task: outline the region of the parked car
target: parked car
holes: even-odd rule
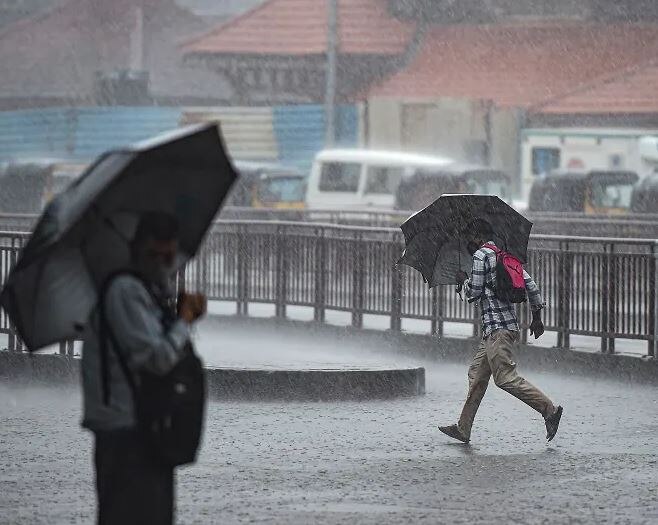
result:
[[[658,214],[658,172],[647,176],[640,180],[635,186],[632,193],[631,202],[631,212],[636,213],[645,213]]]
[[[83,172],[88,164],[80,162],[45,159],[25,159],[25,160],[7,162],[0,170],[0,213],[15,214],[29,214],[40,213],[53,196],[60,192]]]
[[[306,179],[302,173],[295,168],[269,163],[242,161],[235,161],[235,166],[240,175],[233,188],[226,203],[228,206],[289,209],[299,209],[304,207],[304,200]]]
[[[602,170],[585,172],[571,171],[554,171],[549,174],[537,179],[533,185],[530,192],[528,209],[532,212],[576,212],[590,214],[621,214],[628,213],[631,207],[631,199],[634,185],[638,182],[639,178],[636,173],[627,171],[606,171]]]
[[[453,163],[442,167],[430,169],[424,168],[419,169],[410,175],[402,178],[396,194],[396,208],[403,210],[415,210],[424,208],[444,193],[462,193],[496,195],[505,200],[510,200],[510,181],[508,176],[502,171],[482,166]]]

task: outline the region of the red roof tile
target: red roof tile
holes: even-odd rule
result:
[[[544,114],[606,114],[621,113],[625,114],[642,113],[658,113],[658,63],[650,62],[632,68],[614,76],[536,107],[534,112]]]
[[[189,53],[216,54],[308,55],[325,53],[327,48],[327,23],[328,13],[327,0],[269,0],[260,6],[220,26],[206,34],[185,44],[183,49]],[[339,50],[344,53],[359,54],[398,54],[403,52],[413,32],[413,26],[409,23],[402,22],[389,15],[384,0],[339,0]]]
[[[529,107],[571,91],[610,73],[655,57],[658,49],[658,24],[590,24],[567,22],[554,22],[530,25],[511,24],[468,26],[435,26],[427,36],[416,57],[409,66],[371,89],[368,96],[430,98],[447,97],[489,99],[500,106]]]

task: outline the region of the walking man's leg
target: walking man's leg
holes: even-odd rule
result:
[[[540,390],[522,377],[518,375],[516,363],[514,360],[512,350],[518,339],[518,332],[503,330],[496,330],[485,340],[486,353],[494,380],[496,385],[525,403],[542,415],[546,421],[549,441],[555,434],[561,413],[561,407],[556,408],[552,401]],[[549,423],[557,416],[554,432],[549,427]]]
[[[467,397],[458,424],[445,427],[438,427],[441,431],[450,436],[465,442],[470,440],[471,431],[474,419],[486,391],[491,374],[484,341],[482,341],[479,346],[468,371],[468,375],[469,387]]]

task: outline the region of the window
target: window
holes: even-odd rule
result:
[[[502,181],[477,181],[473,180],[466,183],[467,194],[468,193],[490,195],[494,195],[499,197],[504,200],[507,198],[507,183]]]
[[[560,149],[558,148],[534,147],[536,148],[532,148],[532,175],[541,175],[560,167]]]
[[[611,183],[594,183],[592,186],[591,200],[594,207],[607,208],[630,208],[633,186],[629,184]]]
[[[262,202],[300,202],[304,200],[304,189],[305,191],[304,181],[298,177],[278,177],[262,181],[259,188],[259,197]]]
[[[403,168],[375,167],[368,167],[366,182],[365,193],[368,194],[381,194],[390,195],[395,193],[402,177]]]
[[[331,162],[322,164],[319,187],[320,191],[329,192],[357,192],[358,190],[361,169],[361,165],[356,163],[348,163]]]

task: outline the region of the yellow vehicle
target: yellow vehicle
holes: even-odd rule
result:
[[[633,189],[639,178],[636,173],[625,171],[593,171],[587,172],[565,171],[554,171],[547,175],[539,178],[533,185],[530,192],[528,207],[529,211],[540,212],[570,212],[590,214],[624,214],[630,211]]]
[[[301,209],[305,207],[306,179],[300,172],[293,168],[278,165],[252,162],[236,161],[235,166],[240,174],[227,204],[233,206],[278,209]]]
[[[30,159],[6,163],[0,170],[0,213],[31,214],[41,212],[46,204],[84,171],[86,164],[80,162],[43,159]]]

